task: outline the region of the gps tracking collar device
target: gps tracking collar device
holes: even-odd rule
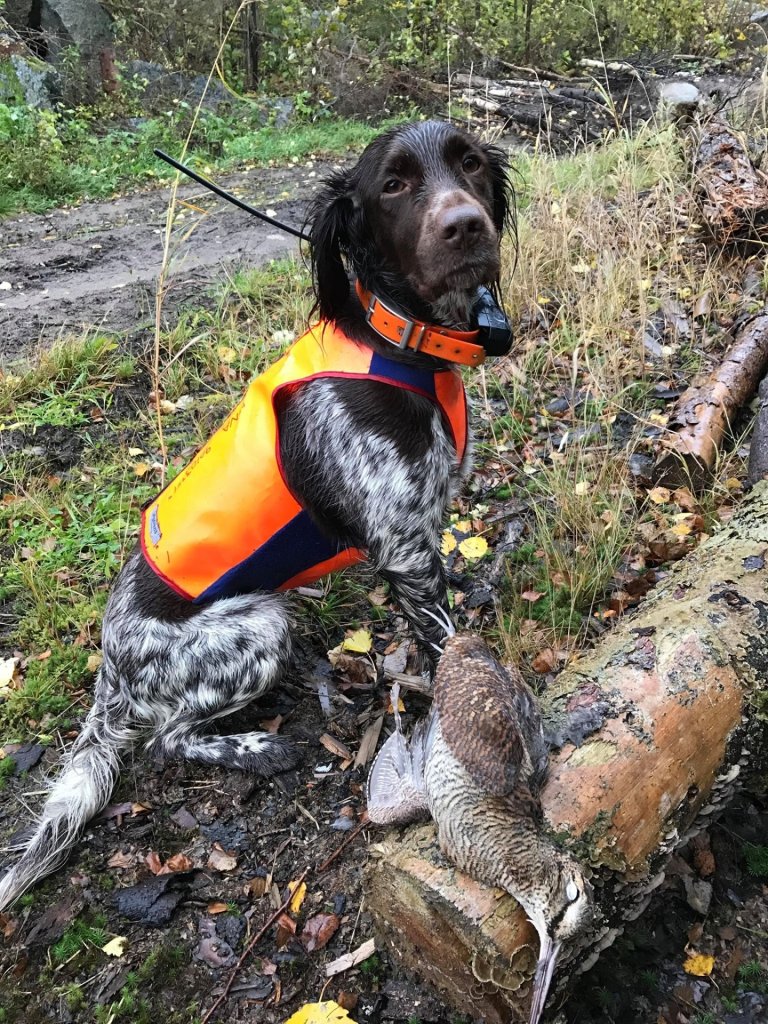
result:
[[[470,328],[477,331],[476,343],[484,349],[488,356],[502,356],[509,352],[513,338],[511,324],[490,290],[483,285],[477,288],[477,297],[472,310]],[[306,241],[310,241],[309,235],[262,212],[170,156],[160,149],[155,149],[154,154],[168,164],[227,201],[248,213],[294,236]]]

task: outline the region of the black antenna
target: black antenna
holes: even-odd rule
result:
[[[265,214],[175,159],[159,149],[155,149],[154,154],[159,158],[232,204],[260,219],[292,235],[306,241],[310,241],[310,236],[298,229]]]

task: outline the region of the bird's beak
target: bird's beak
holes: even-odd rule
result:
[[[544,932],[541,942],[539,958],[534,978],[532,999],[529,1024],[538,1024],[542,1015],[555,968],[560,947],[560,943],[556,943]]]

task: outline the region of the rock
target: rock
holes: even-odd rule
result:
[[[24,105],[38,109],[50,109],[61,92],[61,87],[58,73],[48,64],[31,56],[18,53],[3,54],[3,48],[0,46],[0,102],[10,105]],[[0,44],[6,37],[0,36]]]
[[[703,99],[701,92],[693,83],[682,80],[672,80],[663,83],[659,88],[658,109],[658,115],[662,121],[671,122],[690,119],[700,107]]]
[[[683,880],[687,901],[690,907],[699,914],[704,915],[708,913],[712,897],[713,888],[711,883],[688,876],[686,876]]]
[[[144,105],[150,112],[155,113],[164,109],[175,100],[196,106],[205,92],[205,97],[202,104],[203,109],[215,112],[222,104],[232,104],[233,98],[219,81],[211,80],[206,91],[207,75],[194,75],[169,70],[157,63],[139,60],[132,60],[122,67],[122,78],[143,96]]]

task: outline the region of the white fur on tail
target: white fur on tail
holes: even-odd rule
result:
[[[40,820],[20,859],[0,881],[0,911],[4,910],[22,895],[28,888],[60,866],[80,836],[87,822],[107,804],[120,768],[120,752],[132,745],[133,730],[104,729],[89,716],[81,733],[73,745],[44,805]]]

